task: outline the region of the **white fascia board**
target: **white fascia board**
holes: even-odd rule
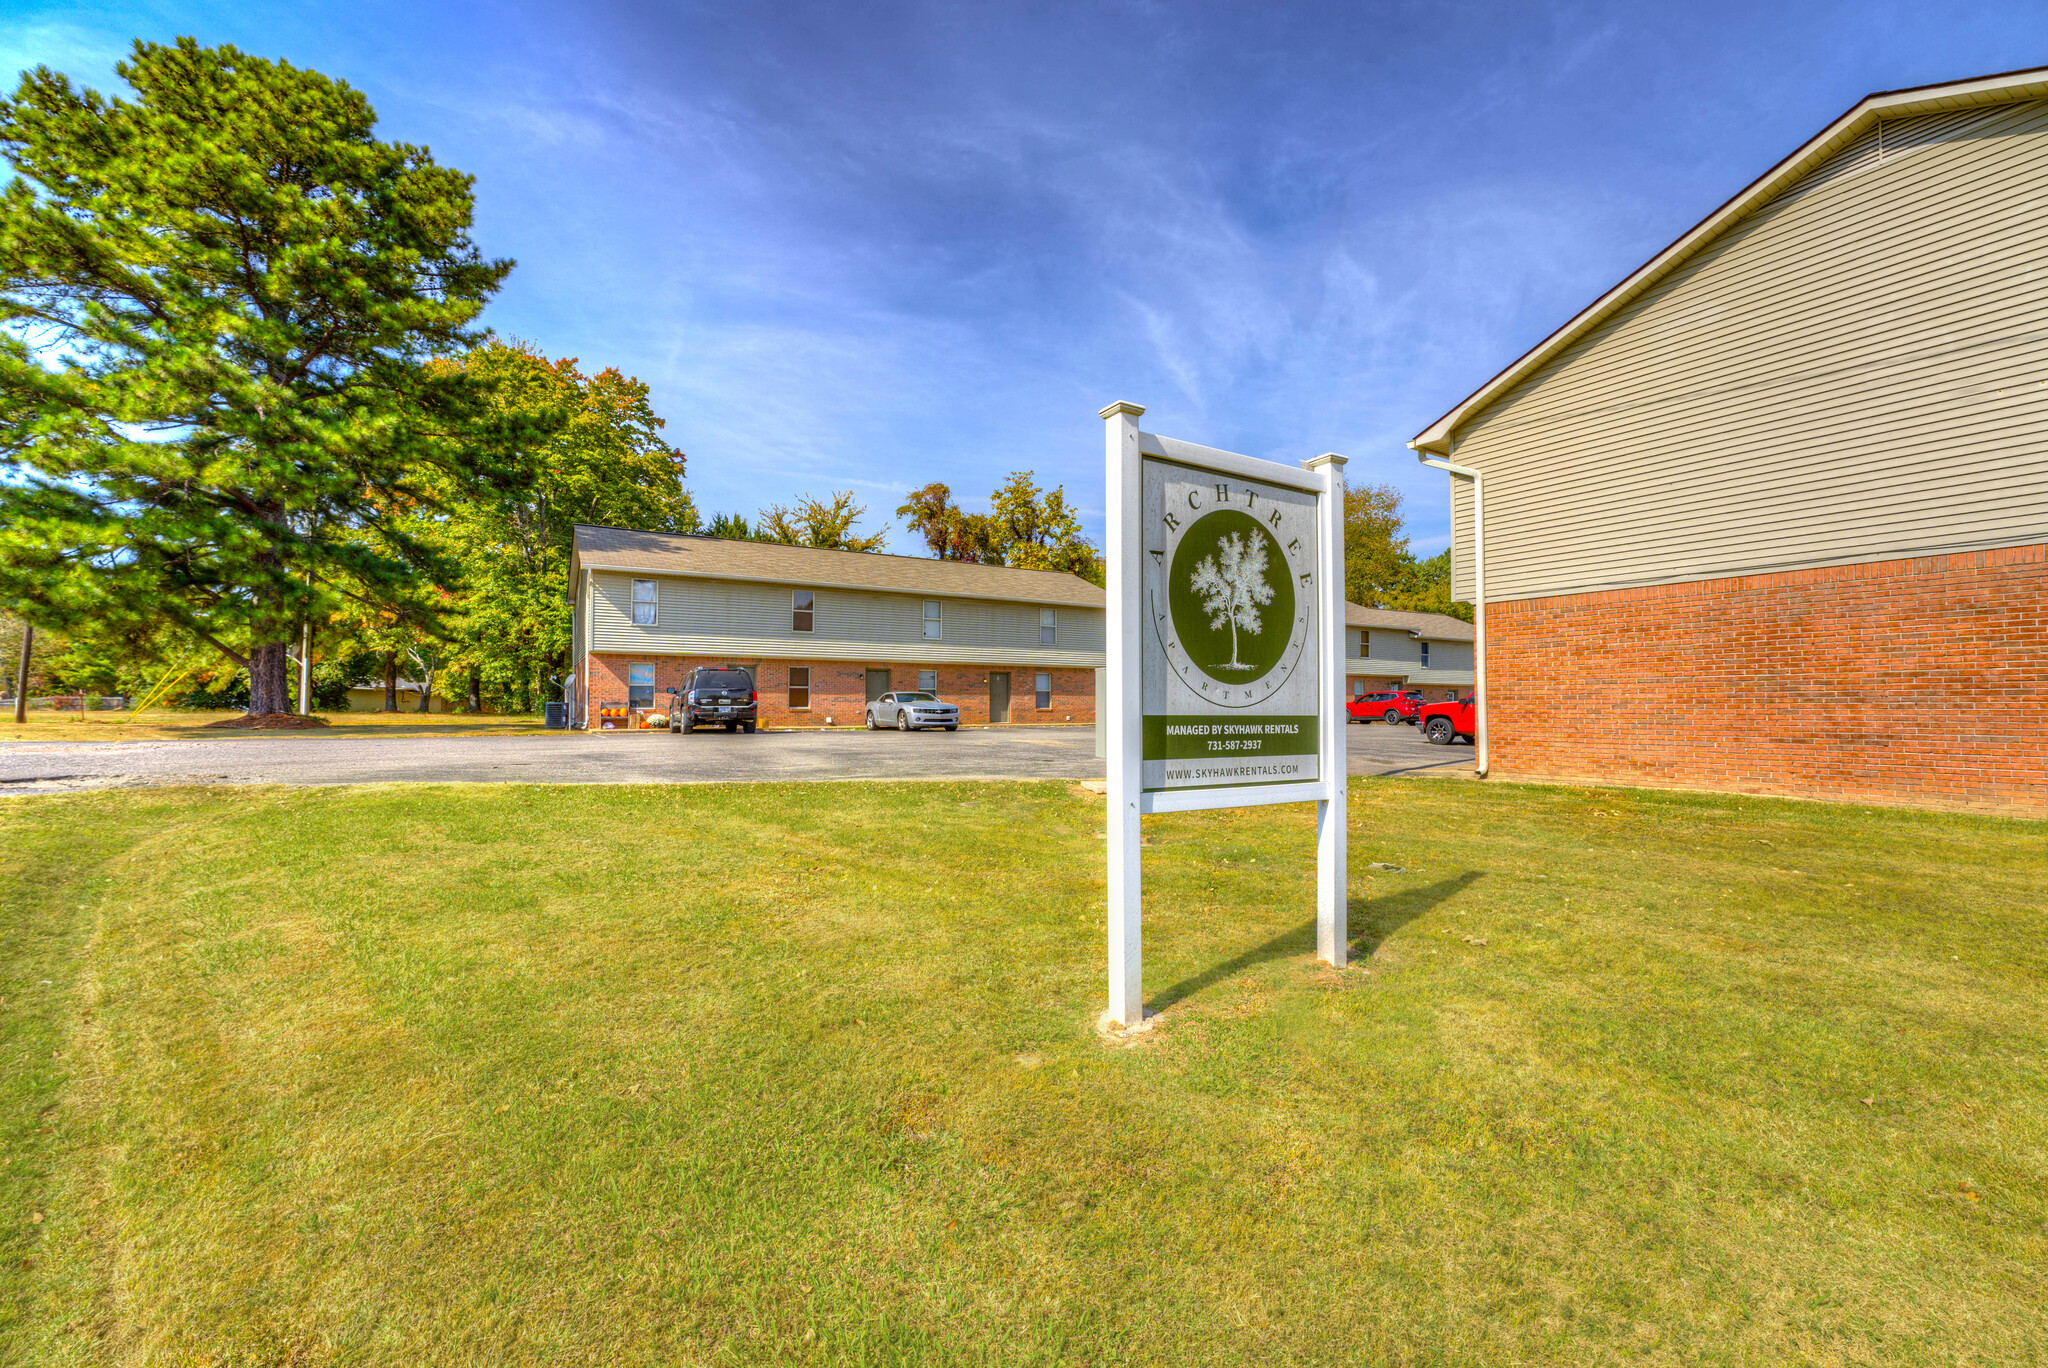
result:
[[[1451,456],[1455,429],[1624,305],[1633,300],[1724,232],[1883,118],[1901,118],[1956,109],[2048,97],[2048,68],[2034,68],[1964,81],[1870,95],[1754,181],[1580,313],[1513,362],[1407,443],[1410,449],[1445,457]]]

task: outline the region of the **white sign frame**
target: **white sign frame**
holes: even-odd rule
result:
[[[1142,406],[1120,402],[1100,411],[1106,426],[1107,558],[1107,688],[1097,696],[1098,713],[1107,719],[1107,863],[1108,1021],[1126,1030],[1143,1024],[1142,949],[1142,888],[1140,818],[1145,814],[1307,801],[1316,802],[1317,957],[1342,968],[1348,954],[1343,557],[1344,456],[1327,454],[1293,467],[1141,432]],[[1314,579],[1318,736],[1316,781],[1145,792],[1143,784],[1144,468],[1147,457],[1211,474],[1265,483],[1314,495],[1317,533]]]

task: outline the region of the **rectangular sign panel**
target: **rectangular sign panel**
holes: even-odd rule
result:
[[[1141,406],[1120,401],[1105,408],[1107,664],[1096,698],[1107,761],[1106,883],[1108,1003],[1104,1024],[1119,1031],[1147,1029],[1143,995],[1143,870],[1141,821],[1148,815],[1294,802],[1315,804],[1317,955],[1341,968],[1348,954],[1346,871],[1343,548],[1344,457],[1330,452],[1293,467],[1140,431]]]
[[[1142,788],[1147,791],[1312,782],[1320,780],[1319,523],[1316,493],[1147,456],[1142,469],[1142,562],[1140,671],[1143,721]]]

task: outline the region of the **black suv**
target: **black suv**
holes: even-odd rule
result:
[[[751,734],[757,729],[758,697],[751,674],[742,669],[725,667],[698,667],[682,691],[671,691],[670,732],[690,733],[698,726],[723,724],[728,731],[739,729]]]

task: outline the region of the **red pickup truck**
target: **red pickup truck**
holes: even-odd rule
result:
[[[1415,723],[1421,704],[1420,694],[1412,691],[1380,690],[1352,697],[1346,705],[1350,720],[1369,724],[1372,720],[1381,720],[1391,725],[1402,722]]]
[[[1419,709],[1419,722],[1424,738],[1432,744],[1446,745],[1457,739],[1474,740],[1476,726],[1474,696],[1468,695],[1461,699],[1428,704]]]

